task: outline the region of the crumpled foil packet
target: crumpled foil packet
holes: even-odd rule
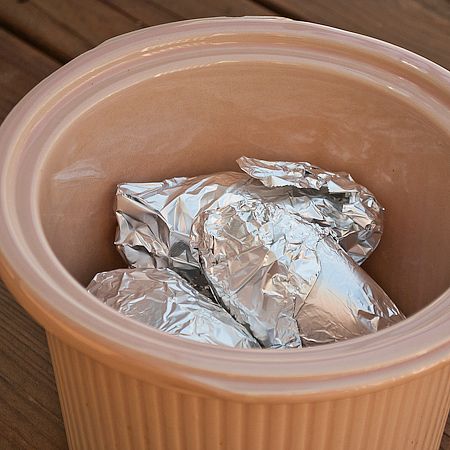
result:
[[[305,162],[270,162],[242,156],[238,161],[240,168],[254,179],[260,180],[263,185],[270,188],[291,186],[292,208],[304,219],[330,229],[331,234],[353,260],[360,264],[369,256],[378,245],[382,233],[383,209],[374,196],[367,188],[356,183],[350,175],[344,172],[338,173],[329,172]]]
[[[214,292],[225,307],[237,321],[247,326],[255,338],[266,348],[293,347],[309,346],[329,343],[371,333],[395,323],[403,318],[402,314],[384,292],[345,252],[330,235],[329,230],[308,222],[295,213],[277,205],[259,200],[249,200],[244,197],[241,201],[200,213],[192,227],[192,245],[199,251],[204,272]]]
[[[105,303],[126,316],[163,331],[190,339],[198,342],[223,345],[240,348],[261,348],[258,343],[243,326],[238,323],[221,307],[212,302],[195,290],[192,286],[170,269],[154,269],[119,269],[107,272],[98,273],[87,287],[88,291]]]
[[[130,267],[168,267],[180,274],[201,292],[206,295],[210,295],[208,287],[200,268],[198,255],[190,248],[190,231],[193,221],[199,212],[213,205],[221,206],[233,202],[236,197],[235,192],[241,192],[244,186],[253,182],[247,175],[229,172],[191,178],[181,177],[150,183],[128,183],[119,185],[116,194],[116,216],[118,225],[115,242],[117,249]]]
[[[207,309],[203,312],[212,316],[222,307],[252,333],[253,345],[246,343],[248,347],[290,348],[328,343],[376,331],[401,320],[403,316],[383,291],[359,266],[377,246],[382,232],[383,209],[371,193],[345,173],[331,173],[307,163],[271,162],[243,157],[237,161],[243,173],[226,172],[189,178],[181,177],[150,183],[126,183],[118,186],[116,198],[116,214],[118,225],[115,243],[118,250],[131,268],[139,269],[135,273],[149,269],[159,270],[192,289],[191,296],[200,299],[198,305],[213,305],[211,310]],[[115,292],[113,303],[123,304],[124,312],[131,297],[131,311],[142,301],[145,306],[153,295],[149,285],[148,297],[141,291],[137,300],[127,289]],[[174,319],[169,328],[176,334],[184,335],[183,330],[189,329],[188,320],[195,322],[195,317],[177,313],[178,303],[172,302]],[[228,332],[225,326],[221,337],[226,345],[244,346],[236,336],[224,339]],[[99,277],[98,282],[108,287],[108,282]]]
[[[245,195],[249,198],[259,198],[293,210],[306,220],[330,229],[332,235],[357,263],[361,264],[377,246],[382,232],[382,208],[371,193],[364,187],[354,182],[350,175],[343,173],[335,174],[306,163],[272,162],[242,157],[237,162],[246,173],[227,172],[190,178],[180,177],[152,183],[128,183],[119,185],[116,194],[116,214],[118,225],[115,243],[120,253],[131,267],[171,267],[201,290],[204,283],[196,250],[191,248],[189,237],[193,220],[202,211],[231,204]]]

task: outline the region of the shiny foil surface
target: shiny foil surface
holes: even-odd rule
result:
[[[103,302],[126,316],[163,331],[199,342],[213,344],[218,344],[240,348],[261,348],[258,343],[243,326],[236,322],[228,312],[195,290],[192,286],[170,269],[149,268],[151,269],[119,269],[107,272],[98,273],[86,289]]]
[[[116,213],[118,228],[115,244],[130,267],[171,267],[202,290],[204,280],[199,270],[198,254],[189,245],[189,236],[193,220],[202,211],[231,204],[245,194],[248,198],[260,198],[294,210],[304,219],[330,229],[331,234],[355,261],[361,264],[376,247],[381,237],[383,209],[368,190],[355,182],[348,174],[328,172],[307,163],[272,162],[242,157],[237,162],[245,173],[226,172],[189,178],[179,177],[158,182],[144,183],[128,183],[119,185],[116,194]]]
[[[249,330],[262,347],[285,348],[325,344],[373,332],[401,320],[403,316],[379,286],[358,266],[371,254],[379,242],[382,231],[383,209],[370,191],[355,182],[349,174],[328,172],[305,162],[271,162],[242,156],[237,162],[243,172],[225,172],[188,178],[180,177],[149,183],[127,183],[119,185],[116,194],[116,214],[118,225],[115,243],[118,250],[131,268],[171,269],[187,281],[201,298],[217,307],[221,306]]]
[[[332,235],[346,252],[360,265],[371,254],[378,244],[382,235],[383,209],[372,193],[366,188],[356,183],[348,173],[337,173],[329,172],[305,162],[295,162],[265,161],[241,156],[238,161],[239,167],[253,178],[258,180],[265,186],[270,188],[279,187],[292,187],[291,196],[294,210],[306,220],[330,229]]]
[[[202,212],[194,223],[192,233],[192,246],[199,251],[204,272],[214,291],[225,307],[238,321],[246,326],[264,347],[279,348],[309,346],[329,343],[371,333],[395,323],[404,318],[402,314],[384,292],[345,252],[330,235],[328,229],[308,222],[295,213],[272,203],[244,198],[241,201]]]
[[[216,204],[220,206],[234,201],[236,192],[240,192],[245,185],[252,182],[251,178],[244,174],[229,172],[191,178],[181,177],[150,183],[128,183],[119,185],[116,194],[116,216],[118,223],[115,243],[118,250],[130,267],[169,267],[176,271],[204,294],[210,296],[208,285],[200,269],[198,256],[190,245],[190,232],[193,220],[201,211]]]

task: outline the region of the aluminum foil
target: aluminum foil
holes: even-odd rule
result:
[[[118,228],[115,243],[119,251],[131,267],[169,267],[188,271],[198,269],[198,256],[193,253],[189,243],[189,236],[192,223],[198,213],[216,203],[220,206],[234,200],[233,193],[238,191],[252,180],[244,174],[228,172],[191,178],[181,177],[150,183],[129,183],[119,185],[116,194],[116,213]]]
[[[328,343],[376,331],[404,318],[379,286],[358,267],[377,246],[382,232],[383,209],[371,193],[345,173],[332,173],[306,163],[271,162],[243,157],[237,161],[244,173],[226,172],[190,178],[180,177],[152,183],[128,183],[118,185],[116,214],[118,223],[115,245],[131,268],[172,269],[203,295],[202,300],[222,305],[240,323],[247,327],[262,347],[298,347]]]
[[[367,188],[356,183],[348,173],[337,173],[329,172],[305,162],[294,162],[266,161],[245,157],[241,157],[237,162],[242,170],[253,178],[258,180],[265,186],[271,188],[292,186],[291,196],[293,209],[304,219],[330,229],[331,234],[354,261],[360,264],[371,254],[378,244],[382,235],[383,209],[374,196]]]
[[[265,347],[276,348],[309,346],[329,343],[374,332],[403,319],[403,315],[384,292],[345,252],[330,235],[330,230],[308,222],[296,213],[278,205],[258,199],[250,200],[244,196],[241,200],[225,206],[203,211],[197,218],[192,227],[192,246],[199,251],[203,270],[213,290],[224,306],[236,320],[249,328],[255,338]]]
[[[118,226],[115,244],[130,267],[170,267],[204,293],[209,295],[205,280],[201,272],[198,255],[190,246],[189,237],[193,221],[200,212],[213,208],[226,206],[240,199],[244,194],[248,199],[256,198],[279,205],[294,211],[304,219],[329,229],[330,233],[357,263],[362,263],[375,248],[379,241],[382,231],[382,208],[371,193],[365,188],[355,183],[348,174],[328,172],[306,163],[272,162],[242,157],[237,162],[246,173],[227,172],[190,178],[180,177],[152,183],[127,183],[118,186],[116,197],[116,213]]]
[[[241,348],[261,348],[258,343],[243,326],[236,322],[223,308],[212,302],[195,290],[192,286],[170,269],[119,269],[97,274],[86,289],[106,304],[125,315],[140,322],[166,332],[202,343],[217,344]]]
[[[224,172],[210,175],[187,178],[180,177],[152,183],[129,183],[119,185],[116,194],[116,215],[118,223],[115,243],[119,252],[130,267],[167,267],[174,270],[204,295],[212,297],[208,284],[201,270],[198,253],[190,244],[190,234],[193,221],[201,211],[214,207],[220,207],[234,202],[246,195],[249,199],[255,196],[271,201],[276,201],[281,198],[289,199],[289,195],[286,189],[269,189],[244,173]]]

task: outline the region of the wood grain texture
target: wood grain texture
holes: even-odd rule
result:
[[[15,301],[0,281],[0,309],[1,313],[0,330],[0,449],[40,449],[57,450],[67,448],[63,424],[45,332]]]
[[[315,22],[363,34],[387,41],[403,47],[423,56],[445,67],[450,69],[450,4],[448,0],[367,0],[363,1],[353,0],[258,0],[263,4],[283,15],[301,20]]]
[[[251,0],[212,0],[208,1],[202,0],[152,0],[153,3],[165,8],[173,13],[178,15],[186,19],[217,16],[232,16],[255,15],[276,15],[273,10],[257,3]]]
[[[230,16],[249,15],[275,15],[273,11],[250,0],[224,0],[208,2],[201,0],[133,0],[85,0],[81,2],[77,0],[21,0],[3,0],[0,9],[0,22],[29,42],[52,55],[61,62],[65,62],[111,37],[144,27],[184,19],[226,15]]]
[[[14,105],[32,88],[41,80],[58,68],[60,64],[52,58],[32,47],[0,28],[0,123]]]
[[[143,24],[143,26],[148,26],[157,25],[163,23],[171,22],[180,20],[184,20],[183,16],[165,7],[164,2],[160,5],[148,0],[100,0],[113,7],[122,14],[129,16]]]
[[[64,0],[2,0],[0,8],[0,20],[10,32],[0,29],[0,122],[17,101],[42,79],[69,59],[110,37],[145,26],[189,18],[226,15],[254,15],[277,14],[313,21],[362,33],[395,43],[425,56],[450,68],[450,8],[448,0],[414,0],[374,1],[336,0],[332,3],[325,0],[264,0],[256,1],[215,0],[208,2],[201,0]],[[44,330],[18,305],[0,281],[0,450],[66,449],[67,447],[57,394]],[[440,450],[450,450],[450,420],[448,420]]]
[[[125,13],[133,17],[138,18],[148,25],[153,18],[152,12],[155,8],[159,8],[160,13],[167,16],[167,22],[172,21],[189,19],[202,17],[225,16],[262,15],[276,15],[276,12],[251,0],[241,0],[238,2],[234,0],[215,0],[211,1],[197,0],[183,0],[185,1],[173,0],[104,0],[109,4],[113,5]]]
[[[0,20],[11,30],[62,62],[67,61],[107,39],[113,36],[137,29],[144,26],[143,22],[133,17],[128,16],[105,3],[97,0],[84,0],[80,2],[76,0],[32,0],[19,2],[15,0],[3,0],[0,9]],[[160,23],[156,15],[153,24]],[[166,17],[162,17],[161,21],[166,21]]]
[[[450,414],[447,420],[445,428],[440,447],[440,450],[450,450]]]

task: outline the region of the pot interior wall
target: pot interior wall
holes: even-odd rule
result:
[[[86,284],[96,272],[124,266],[113,245],[115,222],[113,207],[115,184],[126,181],[145,182],[173,176],[192,175],[224,170],[237,170],[235,159],[243,155],[275,160],[308,161],[329,170],[350,172],[356,180],[372,190],[385,207],[385,231],[380,246],[364,267],[407,314],[412,314],[430,302],[448,286],[448,229],[450,218],[448,199],[449,135],[409,101],[405,101],[391,90],[373,85],[344,72],[340,74],[299,66],[268,63],[229,63],[193,68],[149,79],[106,98],[78,117],[61,135],[49,151],[43,166],[40,189],[40,209],[43,226],[51,247],[64,266],[81,283]]]

